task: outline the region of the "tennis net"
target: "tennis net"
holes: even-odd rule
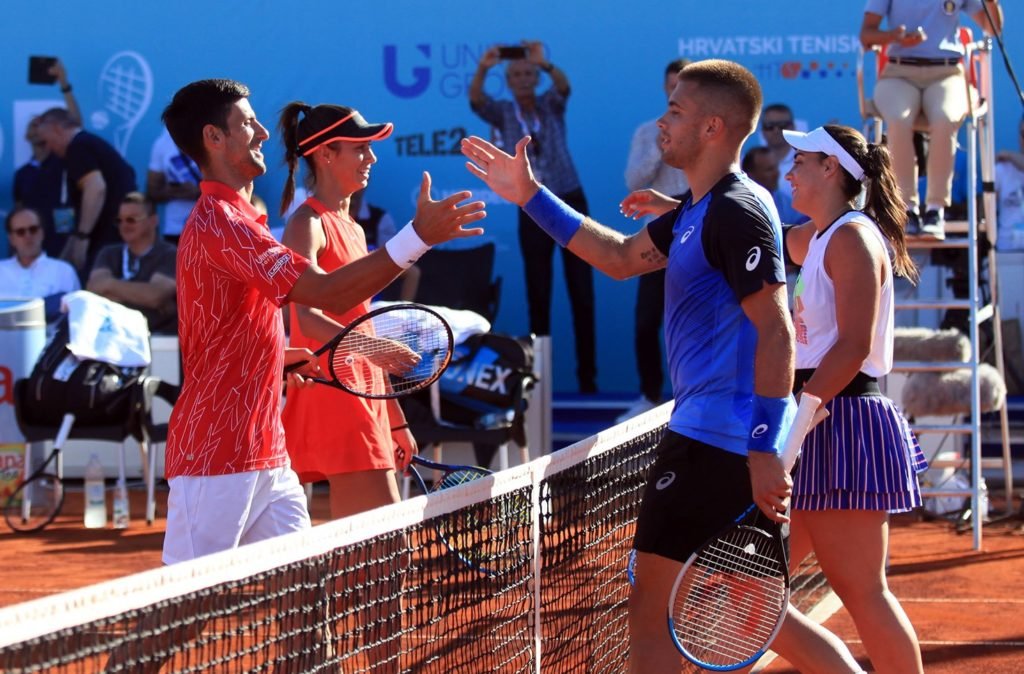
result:
[[[473,482],[279,538],[0,610],[0,672],[463,672],[624,672],[627,652],[627,562],[642,486],[669,412],[666,406],[550,455]],[[795,579],[797,603],[817,602],[824,592],[817,566],[807,562]]]

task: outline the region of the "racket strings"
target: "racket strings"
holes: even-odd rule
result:
[[[788,594],[783,565],[773,552],[775,543],[772,538],[757,530],[741,528],[706,546],[689,567],[675,596],[673,610],[673,627],[678,641],[695,660],[710,665],[727,665],[744,662],[760,653],[775,632],[788,602]]]
[[[332,375],[347,389],[377,396],[400,394],[417,390],[433,380],[447,362],[451,347],[450,332],[440,317],[422,310],[405,309],[383,312],[374,316],[363,324],[355,325],[332,350],[330,365]]]

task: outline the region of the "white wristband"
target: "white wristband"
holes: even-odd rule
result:
[[[402,228],[397,234],[385,243],[385,249],[394,262],[403,269],[407,269],[415,263],[423,254],[429,250],[430,246],[423,242],[416,232],[411,221]]]

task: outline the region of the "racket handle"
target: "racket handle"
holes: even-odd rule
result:
[[[62,450],[69,436],[75,420],[74,414],[67,413],[62,417],[62,422],[54,442],[54,447]]]
[[[794,420],[790,428],[783,448],[782,459],[786,472],[790,472],[799,454],[805,436],[811,426],[815,413],[821,404],[821,399],[806,392],[802,394]]]

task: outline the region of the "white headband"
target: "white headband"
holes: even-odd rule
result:
[[[806,133],[789,130],[783,130],[783,135],[788,144],[797,150],[805,152],[819,152],[836,157],[842,167],[858,181],[862,181],[865,173],[862,167],[822,126]]]

